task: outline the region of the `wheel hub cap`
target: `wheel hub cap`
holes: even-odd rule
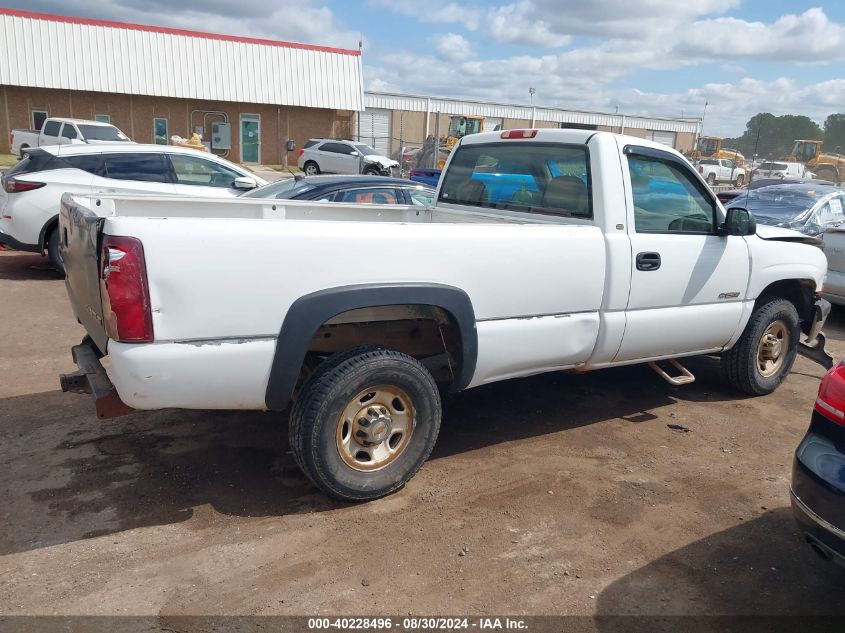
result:
[[[407,447],[415,425],[415,412],[409,395],[400,388],[392,386],[377,386],[362,391],[350,400],[338,420],[336,439],[339,454],[345,463],[355,470],[364,471],[374,471],[385,467],[401,455]]]
[[[758,344],[757,355],[757,368],[762,376],[768,378],[778,373],[782,368],[789,348],[790,340],[789,330],[783,321],[778,320],[771,323],[762,336]]]

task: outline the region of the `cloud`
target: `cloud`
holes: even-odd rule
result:
[[[480,5],[461,2],[447,2],[443,0],[429,0],[425,2],[411,3],[394,0],[368,0],[368,4],[373,7],[382,8],[413,18],[425,23],[459,24],[471,31],[478,29],[482,18],[485,14],[485,8]]]
[[[452,61],[456,61],[465,60],[473,55],[472,45],[461,35],[454,33],[447,33],[447,34],[433,38],[436,51],[439,57],[445,60]]]
[[[571,36],[553,30],[548,22],[542,18],[533,18],[529,16],[533,8],[533,2],[527,1],[508,5],[490,11],[486,20],[490,34],[497,41],[505,43],[559,48],[568,45],[571,41]]]

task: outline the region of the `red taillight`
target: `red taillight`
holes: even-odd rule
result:
[[[304,153],[304,149],[302,148],[301,148],[297,150],[297,158],[301,157]]]
[[[699,174],[703,174],[704,172],[703,167],[701,166],[698,167],[698,172]]]
[[[154,341],[150,301],[143,247],[137,238],[118,236],[105,236],[102,247],[101,272],[104,319],[109,338],[121,342],[150,342]]]
[[[532,138],[536,137],[538,130],[536,129],[516,129],[512,130],[506,130],[502,132],[501,137],[503,139],[517,139]]]
[[[16,193],[28,191],[44,187],[47,183],[21,180],[13,178],[9,178],[3,181],[3,188],[8,193]]]
[[[845,426],[845,364],[841,363],[826,373],[821,382],[814,408],[818,412],[836,423]]]

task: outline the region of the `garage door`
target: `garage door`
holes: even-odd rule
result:
[[[385,156],[390,156],[391,139],[390,131],[391,111],[387,109],[381,109],[369,108],[364,110],[359,116],[359,140],[370,145],[380,153]]]
[[[648,138],[653,141],[664,144],[670,147],[674,148],[676,139],[676,133],[672,132],[655,131],[651,131]]]
[[[494,117],[486,117],[484,121],[482,132],[495,131],[503,128],[502,127],[503,119]]]

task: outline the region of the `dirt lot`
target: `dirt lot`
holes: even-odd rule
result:
[[[61,280],[36,256],[0,252],[0,493],[0,614],[459,614],[845,614],[845,571],[821,562],[800,540],[787,506],[791,455],[805,429],[822,369],[802,358],[777,394],[759,399],[738,398],[721,388],[715,360],[703,357],[688,364],[699,380],[686,388],[671,388],[644,366],[580,375],[555,374],[472,390],[447,400],[443,429],[434,456],[403,491],[377,502],[350,507],[328,501],[301,477],[286,449],[286,419],[273,414],[163,411],[98,422],[88,397],[60,393],[56,374],[73,369],[68,348],[84,334],[72,318]],[[845,311],[834,311],[828,330],[834,354],[845,355]],[[668,429],[671,422],[689,428],[687,433]]]

